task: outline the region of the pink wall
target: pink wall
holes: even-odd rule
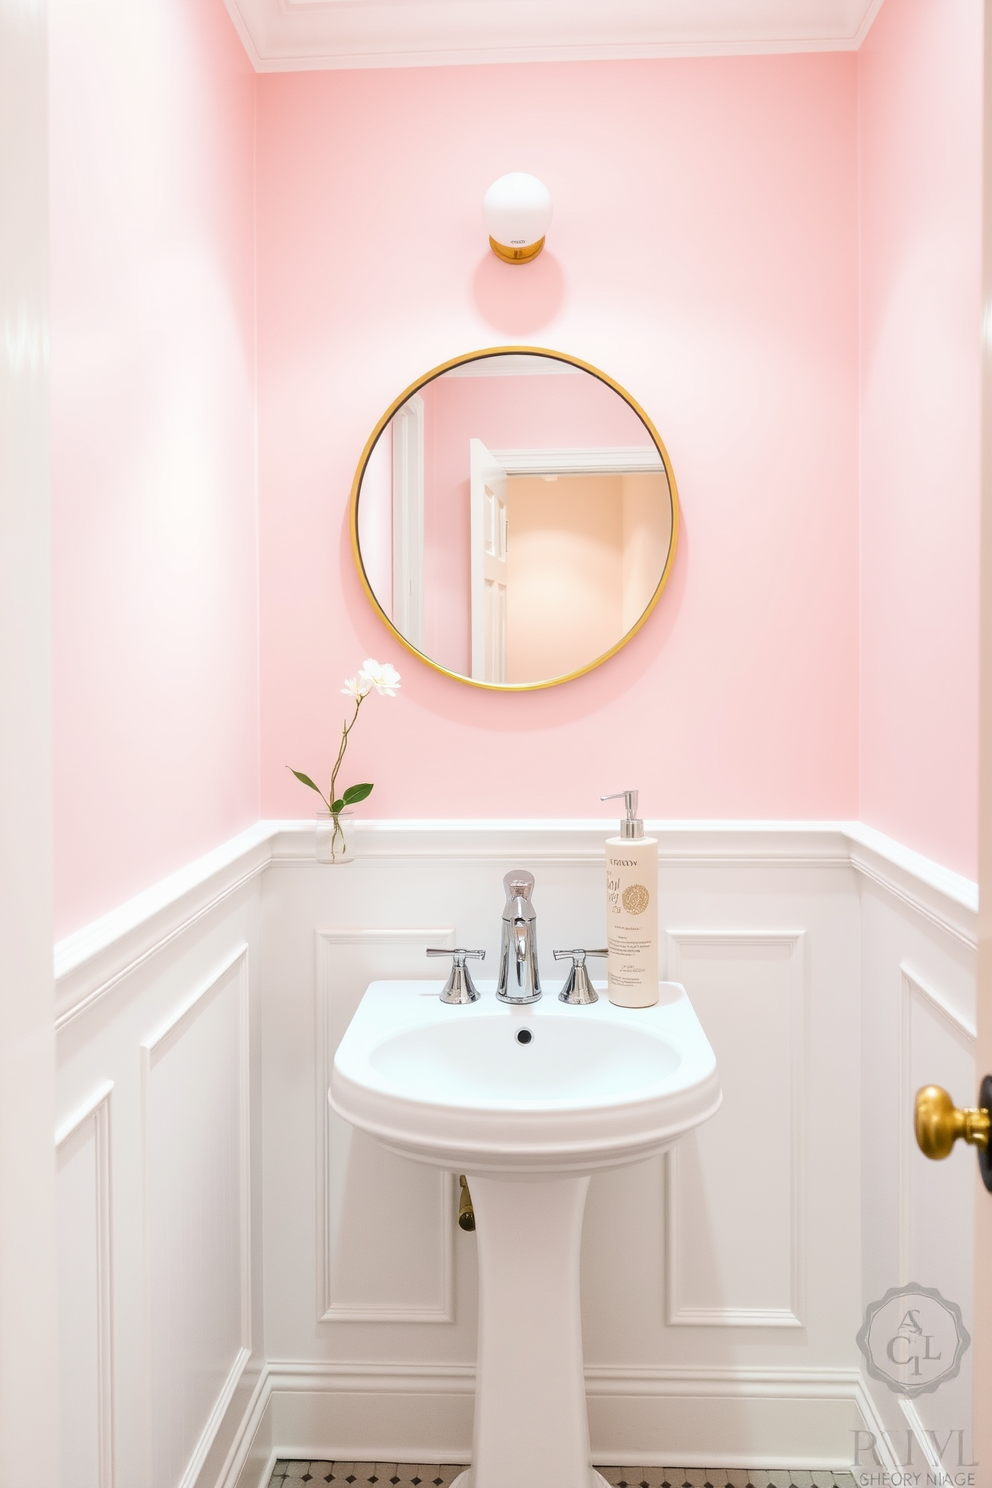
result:
[[[981,0],[887,0],[860,53],[862,193],[862,674],[861,818],[971,878],[977,876],[979,432],[982,20]]]
[[[55,772],[57,933],[61,935],[97,916],[254,821],[259,815],[256,526],[254,478],[253,225],[254,77],[220,0],[51,0],[50,19]]]
[[[478,437],[490,449],[625,446],[652,446],[643,422],[614,390],[593,376],[583,373],[548,376],[441,377],[423,389],[425,465],[424,519],[425,535],[425,653],[447,668],[466,676],[470,671],[470,575],[469,442]]]
[[[887,0],[860,54],[252,76],[219,0],[145,0],[139,14],[121,0],[53,0],[51,15],[53,481],[57,919],[64,935],[263,815],[308,815],[311,804],[284,765],[325,772],[341,719],[339,681],[368,653],[395,661],[405,676],[400,698],[372,704],[351,751],[356,775],[377,779],[373,815],[589,815],[602,787],[634,781],[655,816],[861,817],[964,873],[975,872],[977,634],[980,0]],[[626,385],[658,425],[671,453],[684,511],[678,560],[663,602],[630,647],[599,671],[555,691],[499,697],[436,676],[399,649],[367,606],[352,566],[347,533],[348,489],[367,432],[394,396],[426,369],[464,350],[510,343],[550,345],[593,361]],[[557,209],[546,252],[525,270],[500,265],[487,250],[478,204],[492,178],[519,167],[547,180]],[[254,334],[259,354],[257,543],[254,483]],[[527,771],[506,769],[507,745],[526,748]]]
[[[284,766],[324,772],[341,722],[339,683],[367,653],[396,662],[404,676],[402,695],[372,704],[352,747],[355,775],[378,782],[368,810],[378,816],[592,815],[602,789],[637,783],[650,816],[853,817],[858,807],[857,210],[857,57],[836,55],[266,75],[258,77],[259,424],[262,675],[262,813],[306,816],[311,804]],[[602,367],[630,390],[657,424],[672,457],[685,515],[679,554],[664,600],[630,647],[601,669],[558,690],[518,695],[489,694],[440,677],[401,651],[369,608],[352,567],[347,528],[348,490],[366,435],[389,402],[423,371],[464,350],[517,342],[568,350]],[[528,268],[503,266],[488,252],[479,209],[484,190],[499,173],[523,167],[547,181],[556,203],[548,250]],[[525,748],[526,770],[506,766]]]

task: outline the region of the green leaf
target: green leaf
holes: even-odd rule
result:
[[[313,790],[323,798],[318,786],[305,774],[296,770],[291,767],[286,767],[291,769],[291,773],[302,783]]]
[[[332,814],[336,814],[342,810],[346,804],[346,799],[340,798],[331,803],[331,810]]]
[[[343,798],[344,803],[349,805],[357,803],[367,798],[371,793],[374,787],[372,783],[362,783],[348,788],[345,790]]]

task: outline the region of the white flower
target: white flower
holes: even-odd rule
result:
[[[380,695],[393,696],[400,685],[400,676],[390,663],[380,663],[372,658],[366,658],[359,674],[359,682],[365,684],[365,693],[373,686]]]
[[[372,683],[361,677],[346,679],[341,691],[345,695],[352,697],[356,701],[360,701],[370,690]]]

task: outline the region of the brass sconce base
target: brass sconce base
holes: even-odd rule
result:
[[[512,264],[519,264],[529,262],[539,255],[545,245],[545,237],[540,238],[536,243],[524,247],[514,248],[499,243],[490,235],[489,240],[491,248],[495,255],[503,261]]]

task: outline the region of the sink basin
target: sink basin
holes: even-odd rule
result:
[[[480,982],[481,1003],[453,1007],[440,1003],[441,982],[380,982],[370,985],[335,1055],[329,1099],[338,1113],[402,1155],[441,1166],[485,1172],[578,1172],[640,1160],[665,1149],[681,1134],[716,1112],[721,1097],[714,1056],[682,986],[662,983],[659,1003],[649,1009],[617,1009],[604,998],[589,1007],[565,1006],[552,994],[527,1007],[508,1007],[496,1002],[493,983]]]
[[[455,1006],[440,1003],[441,981],[374,982],[367,990],[335,1055],[328,1099],[337,1113],[402,1156],[467,1175],[474,1207],[479,1258],[479,1332],[472,1465],[451,1488],[608,1488],[591,1466],[583,1365],[579,1295],[579,1261],[583,1210],[591,1173],[600,1168],[630,1163],[658,1154],[717,1110],[721,1097],[714,1054],[681,985],[662,983],[658,1005],[644,1009],[617,1009],[604,998],[589,1006],[565,1006],[550,992],[534,1005],[506,1006],[495,1000],[495,983],[479,982],[480,1002]]]

